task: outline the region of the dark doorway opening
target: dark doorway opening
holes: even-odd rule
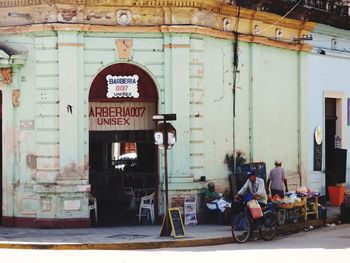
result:
[[[340,184],[345,183],[346,171],[346,150],[341,148],[341,139],[339,136],[337,128],[339,123],[342,120],[338,120],[337,108],[339,108],[341,101],[335,98],[326,98],[325,101],[325,163],[326,185],[326,190],[330,186],[335,186]],[[329,195],[328,190],[326,192],[327,194],[326,196],[329,201]]]
[[[334,167],[334,161],[335,140],[334,140],[336,133],[336,122],[337,118],[336,111],[336,99],[332,98],[326,98],[325,101],[325,161],[326,183],[326,190],[331,185],[335,185],[335,181],[336,179],[334,174],[332,171]],[[329,195],[327,190],[326,192],[326,196],[329,201]]]
[[[2,223],[2,193],[3,195],[2,188],[3,190],[2,183],[2,91],[0,91],[0,129],[1,133],[0,138],[0,226]]]
[[[157,191],[156,186],[158,185],[157,166],[157,149],[153,143],[153,130],[138,130],[134,131],[89,131],[89,177],[92,195],[97,198],[98,216],[98,226],[129,225],[138,224],[138,204],[143,196],[149,195]]]

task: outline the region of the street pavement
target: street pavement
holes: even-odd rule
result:
[[[293,235],[279,236],[271,241],[266,242],[261,240],[240,244],[229,244],[208,246],[159,248],[155,249],[139,250],[96,250],[92,249],[86,250],[23,249],[8,249],[0,248],[0,262],[6,262],[46,263],[79,262],[89,263],[104,262],[133,263],[164,262],[168,263],[189,262],[213,263],[214,262],[247,262],[270,263],[306,263],[315,262],[319,263],[340,262],[348,262],[350,257],[350,224],[331,225],[307,231],[302,231]]]
[[[185,238],[175,238],[172,236],[160,237],[161,225],[137,225],[135,226],[101,227],[66,229],[48,229],[16,228],[0,227],[0,248],[50,249],[103,249],[107,250],[116,249],[149,249],[169,247],[188,247],[212,245],[228,244],[233,242],[230,225],[193,225],[185,226]],[[283,235],[312,229],[337,223],[339,214],[337,209],[329,209],[328,217],[326,221],[317,220],[313,220],[306,222],[297,223],[281,226],[279,229],[279,235]]]

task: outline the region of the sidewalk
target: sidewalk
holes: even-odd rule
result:
[[[233,243],[230,226],[222,225],[207,225],[185,226],[185,238],[174,239],[173,237],[159,237],[161,225],[144,225],[142,226],[130,226],[104,227],[73,229],[44,229],[22,228],[12,228],[0,227],[0,248],[37,249],[90,249],[119,250],[146,249],[172,247],[185,247],[215,245]],[[328,216],[326,221],[314,220],[279,227],[278,233],[282,235],[300,231],[307,229],[311,226],[318,227],[326,224],[337,223],[339,216],[339,208],[327,207],[328,211]]]

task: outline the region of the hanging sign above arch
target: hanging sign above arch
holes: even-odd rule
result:
[[[100,71],[93,81],[90,89],[89,98],[90,103],[91,102],[158,102],[158,95],[155,83],[148,73],[141,68],[135,65],[126,63],[118,63],[109,66]]]
[[[107,95],[106,93],[107,98],[119,97],[134,98],[139,98],[138,85],[138,79],[139,79],[138,75],[134,74],[133,76],[116,76],[108,75],[106,76],[107,84]]]

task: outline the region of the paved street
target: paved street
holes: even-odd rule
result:
[[[12,261],[19,262],[48,262],[52,263],[59,262],[82,262],[86,263],[93,262],[166,262],[241,262],[273,263],[278,262],[288,263],[313,262],[321,263],[324,262],[330,263],[336,259],[340,262],[348,262],[350,255],[350,225],[339,225],[341,226],[328,227],[300,233],[276,239],[270,242],[258,241],[251,242],[244,244],[230,244],[218,246],[175,248],[130,251],[126,250],[121,251],[83,250],[24,250],[4,249],[0,250],[0,258],[1,262],[8,262]]]

